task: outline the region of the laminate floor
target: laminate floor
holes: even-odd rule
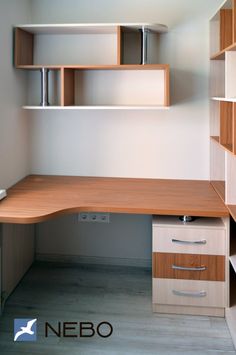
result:
[[[159,355],[190,354],[202,355],[207,354],[236,354],[225,320],[221,318],[156,314],[152,314],[151,297],[151,272],[147,269],[128,267],[116,267],[96,265],[78,265],[51,263],[42,263],[36,262],[7,301],[3,314],[0,319],[0,355],[38,354],[49,355],[98,355],[155,354]],[[96,325],[103,321],[111,323],[113,327],[113,334],[107,338],[102,338],[98,336],[83,338],[60,338],[51,332],[48,338],[45,338],[44,329],[45,322],[48,322],[55,327],[59,321],[63,322],[92,322]],[[38,338],[36,342],[13,342],[13,318],[38,318],[37,324]],[[79,333],[79,329],[76,325],[76,330],[71,330],[67,333]]]

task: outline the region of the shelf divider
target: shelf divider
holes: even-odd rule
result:
[[[75,70],[73,69],[62,68],[61,71],[61,106],[73,106],[75,103]]]
[[[121,26],[117,26],[117,65],[121,65],[122,63],[122,30]]]
[[[19,28],[15,28],[15,39],[14,58],[15,66],[17,67],[21,65],[32,65],[33,63],[33,54],[34,40],[34,36],[33,34]]]
[[[232,31],[233,43],[235,43],[236,39],[236,0],[232,0],[232,23],[233,27]]]

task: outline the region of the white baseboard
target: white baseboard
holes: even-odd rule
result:
[[[59,262],[69,263],[82,264],[96,264],[105,265],[124,266],[143,267],[147,268],[151,268],[152,263],[151,259],[128,258],[106,257],[81,256],[73,255],[68,255],[48,254],[36,254],[36,261]]]

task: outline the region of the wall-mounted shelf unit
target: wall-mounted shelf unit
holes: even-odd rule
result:
[[[236,176],[236,161],[235,157],[236,153],[236,93],[236,50],[236,0],[227,0],[211,20],[210,23],[210,37],[211,57],[210,70],[210,94],[211,98],[210,109],[211,162],[211,181],[217,191],[226,204],[232,205],[236,205],[236,190],[235,184]]]
[[[79,108],[104,108],[115,109],[119,108],[140,109],[148,108],[155,109],[169,107],[169,64],[158,64],[158,44],[159,36],[167,31],[167,27],[163,25],[151,24],[126,24],[72,24],[50,25],[20,25],[15,28],[15,68],[29,70],[29,82],[30,86],[28,103],[24,108],[38,108],[40,104],[40,90],[41,92],[41,106],[47,108],[49,100],[51,107],[62,108],[68,107]]]
[[[236,42],[236,0],[227,0],[224,4],[210,21],[211,36],[210,40],[211,46],[211,83],[210,87],[212,100],[211,107],[211,136],[215,137],[219,137],[219,143],[227,151],[236,155],[236,138],[235,115],[236,89],[235,83],[236,77]]]
[[[236,249],[235,236],[236,214],[236,112],[236,12],[236,0],[227,0],[211,20],[210,23],[210,38],[211,50],[210,57],[211,61],[210,66],[211,70],[210,75],[210,94],[211,98],[210,107],[210,133],[211,137],[210,144],[210,178],[213,186],[227,206],[230,213],[233,218],[230,228],[230,245],[228,258],[228,262],[230,266],[230,276],[229,280],[230,286],[230,305],[226,310],[226,317],[234,343],[236,344],[236,303],[234,302],[236,294],[235,288],[236,284]]]

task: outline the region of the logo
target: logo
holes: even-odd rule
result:
[[[107,338],[111,336],[113,332],[113,327],[108,321],[103,321],[97,324],[88,321],[80,322],[63,321],[59,321],[52,325],[48,322],[45,322],[44,327],[44,334],[45,338],[48,338],[50,333],[60,338],[83,338],[87,337],[91,338],[95,336],[99,336],[101,338]],[[33,319],[14,319],[14,342],[28,342],[37,340],[37,318]]]
[[[37,329],[37,319],[14,319],[14,341],[23,341],[21,342],[28,341],[36,341],[37,337],[37,333],[36,335]]]
[[[96,326],[93,322],[70,322],[58,322],[56,326],[53,326],[48,322],[45,323],[45,337],[49,337],[48,336],[49,331],[54,334],[58,337],[71,338],[75,338],[92,337],[96,335],[102,338],[107,338],[111,336],[113,332],[113,328],[110,323],[105,321],[101,322]]]

